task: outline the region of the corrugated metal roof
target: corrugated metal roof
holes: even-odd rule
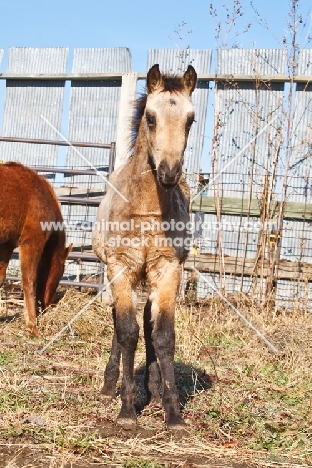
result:
[[[204,139],[206,114],[208,101],[209,82],[199,82],[192,95],[192,99],[195,109],[195,122],[192,127],[189,135],[187,147],[185,151],[185,160],[184,167],[191,176],[188,181],[191,186],[194,179],[191,174],[198,174],[199,172],[203,146]],[[160,70],[164,73],[181,73],[185,71],[190,64],[193,65],[197,73],[209,73],[212,53],[210,50],[178,49],[152,49],[148,51],[148,57],[147,70],[156,63],[160,65]]]
[[[42,119],[41,114],[56,128],[60,131],[63,105],[64,87],[65,81],[39,81],[23,80],[19,81],[7,80],[4,114],[1,136],[12,136],[16,137],[50,139],[54,140],[59,138],[55,131]],[[66,73],[68,49],[62,48],[10,48],[8,73]],[[0,142],[0,159],[18,161],[28,165],[55,165],[57,160],[58,147],[49,145],[39,145],[22,143]]]

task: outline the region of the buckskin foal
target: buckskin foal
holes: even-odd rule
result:
[[[166,412],[166,422],[169,429],[178,430],[185,424],[180,413],[179,399],[174,376],[174,353],[175,343],[174,320],[176,298],[180,282],[181,269],[180,264],[185,260],[189,247],[188,227],[189,217],[189,188],[182,176],[183,159],[189,131],[194,120],[194,111],[191,96],[196,84],[197,74],[191,65],[182,76],[167,76],[160,73],[158,65],[154,65],[147,74],[147,95],[139,99],[136,111],[136,131],[133,146],[134,151],[127,163],[112,174],[110,184],[99,208],[93,236],[93,247],[98,256],[107,264],[109,281],[113,280],[111,286],[114,305],[113,312],[115,330],[110,358],[105,371],[105,381],[102,394],[114,397],[116,384],[119,374],[119,360],[122,355],[123,374],[121,393],[122,406],[116,422],[127,428],[136,423],[135,401],[136,393],[134,378],[134,356],[138,340],[139,328],[137,323],[134,291],[138,281],[145,280],[150,288],[149,298],[144,310],[144,330],[146,345],[146,370],[145,385],[149,400],[159,401],[160,381],[157,360],[160,368],[162,402]],[[121,198],[120,193],[128,200]]]

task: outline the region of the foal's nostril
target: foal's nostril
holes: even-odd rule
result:
[[[158,172],[158,177],[161,182],[162,183],[166,185],[175,185],[178,181],[178,180],[181,175],[182,171],[182,167],[180,162],[179,161],[174,164],[173,167],[170,168],[168,163],[165,161],[161,161],[158,167],[157,174]]]
[[[168,164],[164,161],[161,161],[158,168],[158,174],[162,176],[163,176],[168,172],[169,168]]]

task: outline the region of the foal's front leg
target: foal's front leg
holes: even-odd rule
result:
[[[121,392],[121,396],[122,406],[119,414],[117,418],[117,423],[125,427],[129,427],[136,424],[136,413],[135,409],[136,389],[134,378],[134,359],[139,333],[139,327],[136,320],[136,311],[134,306],[132,293],[133,289],[127,271],[115,279],[111,286],[116,316],[115,325],[116,342],[113,345],[117,351],[120,349],[122,358],[123,374]],[[108,276],[110,280],[121,270],[115,265],[108,272]]]
[[[37,270],[40,259],[40,257],[43,247],[38,244],[35,249],[35,245],[26,242],[19,246],[22,278],[22,284],[24,292],[25,306],[25,313],[26,325],[28,329],[33,336],[38,336],[38,331],[36,321],[36,292]]]
[[[105,369],[104,376],[104,385],[101,391],[101,395],[108,398],[114,398],[116,391],[116,384],[119,377],[119,373],[121,352],[121,348],[119,344],[117,339],[116,324],[116,311],[114,307],[112,312],[114,324],[114,333],[112,343],[111,351],[108,363]]]
[[[174,360],[175,340],[174,319],[176,298],[180,282],[180,267],[178,263],[172,262],[164,262],[163,259],[156,268],[150,270],[148,276],[151,286],[151,292],[150,296],[151,304],[151,310],[152,342],[159,362],[162,381],[162,402],[166,412],[166,422],[169,429],[175,430],[179,430],[183,428],[185,424],[180,413],[180,408],[179,397],[175,382],[174,369]]]
[[[159,393],[160,383],[160,379],[157,361],[157,358],[152,338],[153,327],[151,306],[152,306],[151,300],[149,299],[146,304],[144,310],[144,332],[146,351],[146,361],[145,384],[145,388],[147,395],[147,403],[160,404],[160,397]]]

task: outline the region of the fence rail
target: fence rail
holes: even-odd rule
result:
[[[238,74],[202,73],[198,73],[198,82],[205,82],[209,81],[222,82],[249,82],[296,83],[308,83],[312,81],[311,76],[300,75],[292,76],[281,74],[274,75],[266,74]],[[63,73],[55,74],[51,73],[43,74],[28,74],[24,73],[20,74],[16,73],[0,73],[0,79],[7,80],[46,81],[84,81],[88,80],[101,81],[107,81],[114,80],[121,81],[124,75],[119,73]],[[146,73],[137,73],[137,79],[142,80],[146,80]]]

